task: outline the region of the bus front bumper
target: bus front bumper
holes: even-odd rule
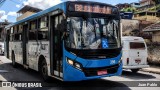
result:
[[[93,75],[93,76],[86,73],[89,72],[90,72],[88,68],[88,70],[79,70],[69,65],[65,70],[63,78],[64,81],[78,81],[87,80],[100,78],[104,77],[117,76],[121,75],[122,73],[122,63],[118,64],[118,65],[117,69],[115,73],[110,73],[108,71],[108,74],[102,75]],[[112,71],[114,67],[111,66],[107,69],[112,69]],[[94,72],[92,69],[91,72]],[[111,72],[111,70],[109,71]]]
[[[147,68],[150,66],[148,65],[136,65],[134,66],[123,66],[124,69],[136,69]]]

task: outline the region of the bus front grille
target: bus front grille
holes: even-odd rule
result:
[[[116,65],[106,67],[98,68],[83,68],[83,72],[84,72],[86,77],[93,76],[98,76],[98,73],[97,72],[102,70],[106,70],[108,74],[113,74],[117,72],[119,65],[120,64],[116,64]]]
[[[77,56],[84,59],[91,60],[103,59],[114,58],[120,55],[121,53],[121,49],[123,48],[119,48],[107,49],[78,49],[66,48],[66,50],[70,51],[70,52],[75,54]]]
[[[109,53],[105,54],[90,54],[82,55],[79,57],[86,59],[90,60],[88,59],[92,60],[103,59],[113,58],[118,56],[120,54],[118,53]]]

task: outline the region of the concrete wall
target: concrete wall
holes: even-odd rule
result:
[[[149,64],[156,64],[160,65],[160,46],[156,45],[150,45],[152,46],[148,46],[148,60]]]
[[[159,18],[154,15],[153,16],[147,15],[143,16],[134,16],[134,19],[140,20],[144,20],[154,22],[158,22],[156,21],[160,20]]]
[[[121,19],[122,26],[122,30],[123,36],[126,36],[127,34],[127,36],[131,34],[132,32],[131,31],[135,30],[139,30],[139,20],[133,20],[125,19]]]
[[[25,18],[34,14],[36,13],[28,11],[27,12],[18,17],[17,16],[17,21],[21,20]]]

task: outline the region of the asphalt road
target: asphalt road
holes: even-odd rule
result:
[[[140,87],[137,85],[141,84],[143,85],[149,83],[149,84],[154,83],[159,85],[160,86],[160,76],[159,74],[155,74],[146,72],[139,71],[137,74],[133,73],[129,70],[124,70],[121,76],[116,76],[103,78],[101,79],[85,81],[75,82],[62,82],[58,80],[54,79],[50,79],[52,80],[48,83],[44,82],[43,84],[50,87],[36,88],[22,88],[25,89],[31,89],[40,90],[44,89],[49,90],[109,90],[107,89],[114,90],[130,90],[134,89],[139,90],[160,90],[160,87],[155,87],[154,86],[150,87],[146,87],[142,86]],[[30,82],[34,81],[39,82],[43,82],[43,80],[39,74],[39,73],[33,70],[27,69],[29,70],[24,69],[21,65],[17,68],[13,68],[11,64],[11,61],[7,59],[3,56],[0,56],[0,81],[26,81]],[[5,90],[11,90],[22,89],[20,88],[11,88],[1,87],[0,90],[2,89]],[[159,81],[159,82],[153,82],[155,81]],[[143,82],[140,82],[141,81]]]

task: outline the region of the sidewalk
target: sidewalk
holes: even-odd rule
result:
[[[153,73],[160,74],[160,67],[150,66],[149,68],[145,68],[141,69],[141,71]]]

